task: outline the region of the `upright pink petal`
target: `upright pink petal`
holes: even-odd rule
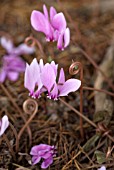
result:
[[[63,44],[64,42],[64,34],[63,33],[59,35],[57,43],[57,48],[60,50],[64,50]]]
[[[54,7],[51,7],[50,10],[50,20],[51,24],[54,17],[57,13]]]
[[[64,48],[65,48],[69,45],[70,41],[70,32],[69,28],[67,28],[64,33]]]
[[[5,80],[7,73],[6,69],[3,67],[0,69],[0,83],[3,83]]]
[[[8,39],[5,37],[1,37],[1,44],[7,51],[9,53],[13,52],[13,47],[14,49],[13,42],[10,40],[12,39]]]
[[[44,15],[49,21],[48,11],[46,5],[43,5],[43,9]]]
[[[76,79],[70,79],[66,81],[62,87],[61,87],[59,96],[66,96],[71,92],[73,92],[79,89],[81,85],[81,81]]]
[[[50,166],[53,162],[53,157],[49,157],[48,159],[45,159],[41,165],[41,168],[45,169],[49,167],[47,166]]]
[[[58,82],[58,84],[63,85],[65,82],[65,76],[63,68],[61,68],[59,77]]]
[[[9,125],[9,121],[7,115],[3,116],[3,117],[0,124],[0,136],[3,134],[8,127]]]
[[[40,59],[39,64],[40,70],[41,72],[44,66],[43,59]]]
[[[34,10],[31,15],[31,23],[34,29],[37,31],[43,32],[49,40],[52,39],[53,39],[53,34],[51,26],[48,20],[41,12],[37,11]]]
[[[29,93],[33,93],[34,89],[35,89],[35,85],[38,85],[38,87],[40,90],[42,86],[43,86],[41,81],[40,74],[40,69],[36,59],[34,59],[30,65],[30,67],[27,63],[25,73],[24,86],[31,92]]]
[[[58,64],[54,64],[56,63],[53,61],[49,64],[52,66],[55,73],[55,76],[57,76],[57,74]]]
[[[66,21],[63,13],[62,12],[57,14],[53,17],[52,24],[52,26],[56,29],[61,32],[65,31],[66,27]]]
[[[41,79],[43,84],[47,89],[49,93],[54,84],[56,79],[55,73],[51,65],[47,63],[47,65],[46,63],[43,69],[41,75]]]

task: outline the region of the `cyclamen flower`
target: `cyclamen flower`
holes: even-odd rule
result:
[[[106,168],[107,167],[103,166],[102,167],[97,170],[106,170]]]
[[[9,125],[9,121],[7,115],[3,116],[3,117],[0,121],[0,136],[2,136],[7,128],[8,128]]]
[[[32,155],[32,164],[34,165],[40,162],[41,159],[43,159],[43,161],[41,165],[41,168],[45,169],[49,167],[53,162],[53,157],[56,156],[56,151],[55,146],[51,146],[46,144],[41,144],[37,145],[33,147],[32,148],[30,152],[30,155]]]
[[[53,61],[49,64],[50,63],[43,64],[43,60],[41,59],[39,63],[40,64],[38,64],[36,59],[34,59],[30,65],[27,64],[25,72],[25,78],[24,85],[30,92],[30,96],[34,97],[35,98],[39,98],[44,91],[46,92],[47,90],[48,94],[48,98],[56,100],[61,96],[67,96],[70,92],[74,92],[74,91],[78,90],[81,85],[81,81],[77,79],[73,79],[73,78],[66,81],[65,80],[65,76],[63,68],[61,68],[59,78],[57,73],[58,69],[58,65]],[[57,80],[58,77],[58,82]]]
[[[7,54],[3,56],[2,61],[2,67],[0,69],[0,81],[2,84],[5,80],[7,78],[12,81],[16,81],[18,79],[19,75],[20,72],[24,72],[25,70],[25,62],[21,59],[20,55],[25,54],[30,54],[34,52],[34,48],[33,47],[29,47],[25,44],[22,44],[17,47],[14,47],[13,42],[11,40],[7,39],[4,37],[2,37],[1,40],[1,45],[6,49],[7,53]]]
[[[58,49],[63,50],[69,45],[70,41],[70,32],[69,28],[66,27],[67,24],[66,21],[64,14],[62,12],[58,13],[57,12],[54,7],[51,7],[50,10],[50,14],[48,14],[48,11],[45,5],[43,5],[43,12],[45,13],[42,13],[38,11],[34,10],[31,15],[31,24],[33,28],[37,31],[41,32],[45,34],[47,42],[48,41],[57,41],[57,45]]]

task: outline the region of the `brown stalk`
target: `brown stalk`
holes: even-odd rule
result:
[[[15,148],[16,152],[18,152],[19,147],[19,143],[18,136],[17,132],[13,125],[10,123],[10,126],[15,136],[16,140],[16,150]]]
[[[33,99],[27,99],[23,104],[23,108],[24,112],[31,115],[30,117],[25,124],[21,129],[18,134],[18,139],[19,141],[24,131],[35,116],[38,110],[38,106],[37,102]],[[31,144],[31,141],[30,142]]]
[[[76,74],[80,73],[80,79],[81,83],[80,90],[80,113],[83,114],[83,87],[82,89],[83,85],[83,67],[81,63],[79,62],[73,62],[70,67],[69,69],[69,73],[72,75],[76,75]],[[80,119],[80,132],[82,139],[84,137],[83,124],[83,120],[81,116]]]
[[[108,94],[109,95],[113,97],[114,97],[114,93],[108,91],[103,89],[95,89],[97,88],[83,86],[83,88],[82,86],[83,90],[86,90],[97,91]]]
[[[99,130],[99,132],[104,134],[106,136],[113,142],[114,142],[114,138],[109,134],[109,130],[105,129],[104,126],[105,125],[101,125],[101,123],[99,127],[99,123],[98,126],[92,121],[82,114],[77,110],[66,102],[60,98],[59,100],[72,110],[80,117],[81,117],[91,125],[97,129],[98,132]],[[101,126],[102,126],[103,126],[102,128]]]

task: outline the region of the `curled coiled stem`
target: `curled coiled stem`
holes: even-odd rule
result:
[[[37,45],[40,51],[42,56],[44,56],[44,54],[43,49],[41,44],[37,39],[32,36],[30,36],[25,39],[25,44],[29,46],[29,47],[33,47],[33,46]]]
[[[23,104],[23,110],[26,112],[24,113],[31,114],[30,118],[29,118],[25,124],[21,129],[19,132],[18,137],[19,140],[20,138],[22,135],[22,134],[27,127],[28,125],[32,120],[36,114],[38,110],[38,106],[37,102],[33,99],[27,99]]]
[[[80,73],[81,86],[80,87],[80,113],[83,114],[83,87],[82,89],[83,83],[83,67],[81,63],[79,62],[73,62],[69,68],[69,72],[71,75],[75,75],[79,73]],[[82,139],[84,137],[83,126],[83,120],[81,116],[80,119],[80,132]]]

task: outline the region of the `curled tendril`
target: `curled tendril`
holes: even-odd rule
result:
[[[79,73],[82,69],[82,64],[79,62],[73,62],[69,68],[69,72],[71,75],[75,75]]]
[[[36,39],[34,37],[30,36],[25,39],[25,44],[29,46],[30,47],[31,47],[35,46],[36,42]]]
[[[21,129],[19,132],[18,137],[19,140],[22,135],[24,131],[27,127],[28,125],[32,120],[35,116],[38,110],[38,106],[37,102],[33,99],[27,99],[23,104],[23,109],[25,112],[26,113],[32,116],[30,116],[30,117],[25,124]]]
[[[36,101],[32,99],[27,99],[23,104],[23,109],[25,113],[30,114],[36,112],[37,112],[38,108],[38,105]]]
[[[29,47],[33,47],[33,46],[37,45],[42,55],[44,55],[43,49],[41,44],[37,39],[32,36],[30,36],[25,39],[25,44],[29,46]]]

